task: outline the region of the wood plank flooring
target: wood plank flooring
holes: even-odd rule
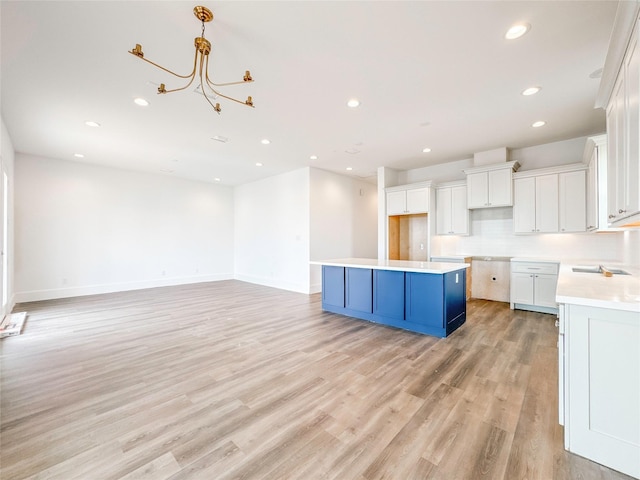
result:
[[[557,423],[557,333],[554,316],[509,310],[508,304],[478,300],[469,300],[467,323],[444,340],[322,312],[319,294],[307,296],[232,280],[17,305],[15,311],[29,311],[22,336],[1,340],[0,479],[36,479],[91,480],[124,479],[328,479],[363,480],[388,479],[558,479],[628,479],[624,475],[563,451],[562,429]]]

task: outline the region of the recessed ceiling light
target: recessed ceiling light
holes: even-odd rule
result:
[[[79,153],[75,153],[74,156],[74,157],[79,158],[84,158],[84,154]]]
[[[546,123],[545,121],[537,121],[532,124],[532,127],[536,128],[541,127],[547,124]]]
[[[310,158],[312,160],[317,160],[318,158],[318,156],[316,155],[311,155]]]
[[[533,95],[537,93],[541,90],[541,87],[529,87],[521,92],[522,95],[524,96],[528,96]]]
[[[514,25],[506,32],[505,37],[507,39],[516,39],[521,37],[529,31],[530,27],[529,23],[520,23]]]
[[[148,106],[149,104],[149,103],[146,99],[139,97],[134,99],[134,103],[140,106]]]
[[[260,162],[256,162],[255,166],[256,165],[257,167],[261,167],[264,165]]]
[[[271,143],[270,140],[265,138],[266,139],[262,139],[261,142],[262,144],[267,145]]]
[[[359,100],[354,98],[349,100],[348,99],[347,105],[348,107],[353,108],[358,107],[360,104]]]
[[[215,177],[214,180],[215,182],[219,182],[222,180],[218,177]]]
[[[94,121],[85,121],[85,125],[92,127],[100,127],[100,124]]]
[[[431,148],[426,147],[426,149],[425,147],[422,151],[423,153],[427,153],[431,152]]]
[[[352,171],[354,169],[351,167],[346,167],[347,172],[348,171]]]

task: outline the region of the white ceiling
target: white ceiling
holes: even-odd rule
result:
[[[193,60],[193,38],[200,35],[201,24],[192,14],[195,1],[1,1],[1,113],[17,152],[158,173],[211,182],[218,176],[224,185],[237,185],[309,165],[374,180],[377,167],[386,166],[402,170],[469,158],[473,153],[501,147],[519,148],[602,132],[605,127],[603,110],[593,109],[600,81],[589,76],[603,66],[617,5],[616,1],[418,1],[280,1],[202,1],[216,15],[204,34],[213,44],[210,69],[214,82],[238,81],[248,68],[256,82],[227,88],[222,92],[243,99],[252,95],[256,109],[222,100],[220,116],[193,90],[159,96],[154,85],[164,81],[169,89],[183,85],[161,71],[127,53],[137,43],[142,44],[146,58],[182,74],[190,71]],[[525,21],[532,29],[519,40],[506,41],[503,34],[513,23]],[[534,84],[543,87],[539,94],[525,98],[519,92]],[[362,102],[358,109],[348,109],[345,102],[355,96]],[[152,103],[142,108],[131,101],[141,95]],[[86,119],[101,123],[100,129],[84,126]],[[216,134],[229,138],[227,144],[211,140]],[[535,129],[530,125],[540,119],[548,125]],[[76,160],[73,153],[84,153],[85,159]],[[271,140],[271,145],[261,145],[263,137]]]

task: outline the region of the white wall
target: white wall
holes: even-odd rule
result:
[[[309,292],[309,168],[305,168],[235,187],[234,192],[235,218],[235,278],[245,281],[305,293]]]
[[[8,280],[7,285],[8,301],[4,308],[0,313],[0,320],[6,314],[11,312],[15,302],[14,271],[15,271],[14,222],[14,170],[15,156],[11,139],[8,131],[2,119],[0,119],[1,126],[0,149],[0,162],[8,177],[8,200],[7,211],[8,215],[7,250],[5,253],[8,265],[7,272],[7,276]],[[4,198],[0,198],[0,212],[4,212]]]
[[[15,167],[15,198],[16,282],[16,301],[24,301],[117,291],[165,285],[233,278],[233,194],[231,188],[157,175],[139,173],[74,162],[16,154]]]
[[[377,258],[377,235],[378,195],[376,186],[358,179],[314,168],[310,168],[310,260],[352,257]],[[311,266],[310,291],[318,293],[321,289],[321,266]]]

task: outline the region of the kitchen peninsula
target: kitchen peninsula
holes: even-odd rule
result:
[[[433,336],[446,337],[466,321],[466,290],[465,286],[466,270],[470,265],[465,263],[453,263],[353,258],[336,259],[310,262],[322,266],[322,309],[327,311]]]

